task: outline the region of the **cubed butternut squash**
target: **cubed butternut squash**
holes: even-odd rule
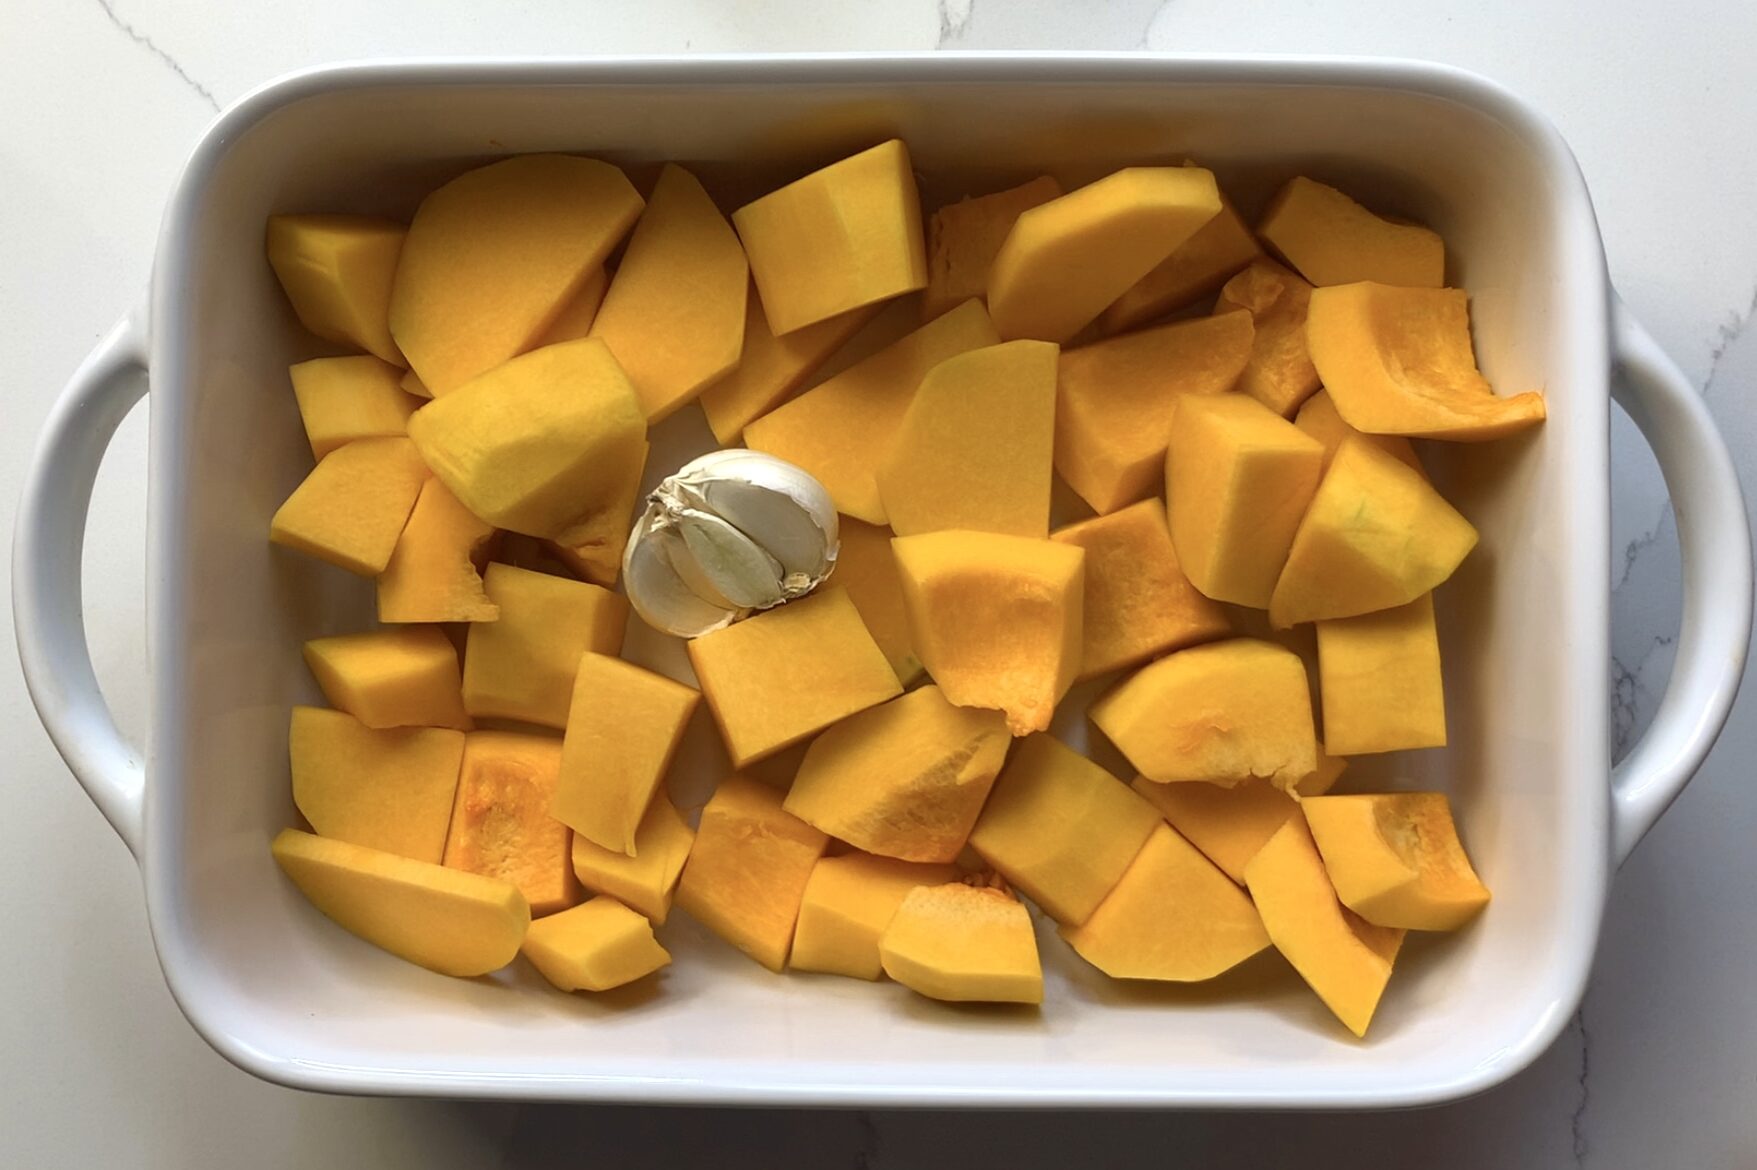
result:
[[[354,346],[396,366],[405,365],[404,357],[390,333],[389,308],[393,281],[407,229],[402,223],[375,217],[340,214],[270,215],[267,224],[267,257],[298,318],[307,331],[324,340]]]
[[[1425,476],[1425,469],[1411,441],[1401,435],[1367,435],[1355,429],[1342,419],[1327,391],[1320,389],[1301,405],[1294,420],[1295,425],[1325,446],[1324,467],[1326,471],[1343,439],[1349,436],[1358,436],[1378,446],[1400,461]]]
[[[956,882],[942,885],[915,887],[905,896],[880,938],[880,959],[886,975],[918,994],[941,1001],[1040,1004],[1043,997],[1042,970],[1029,913],[1007,890]]]
[[[1446,795],[1436,792],[1318,797],[1302,803],[1311,832],[1341,902],[1364,919],[1381,927],[1423,930],[1456,930],[1472,918],[1490,901],[1490,893],[1477,876],[1459,840]]]
[[[402,370],[370,354],[315,359],[291,365],[289,373],[305,430],[315,458],[320,459],[342,445],[358,438],[406,435],[408,418],[422,402],[401,389]]]
[[[1312,286],[1296,274],[1266,258],[1259,258],[1228,281],[1219,294],[1215,313],[1239,311],[1251,313],[1254,326],[1252,353],[1237,388],[1283,417],[1290,417],[1321,385],[1306,346],[1306,321]]]
[[[464,748],[464,734],[455,730],[417,727],[373,729],[343,711],[297,706],[292,711],[289,738],[293,799],[301,814],[319,835],[435,864],[441,861]]]
[[[467,734],[444,856],[445,866],[511,881],[523,894],[534,917],[559,911],[580,901],[579,885],[572,869],[568,828],[550,815],[561,757],[561,741],[550,737],[498,731],[476,731]]]
[[[675,888],[696,835],[669,799],[660,794],[651,802],[637,830],[633,855],[602,848],[576,833],[572,842],[572,861],[576,877],[586,889],[612,897],[647,916],[655,924],[664,924],[671,907]]]
[[[319,638],[304,643],[304,658],[329,702],[372,728],[423,726],[469,730],[473,725],[462,704],[460,668],[455,647],[436,626],[419,625]]]
[[[385,570],[429,472],[414,444],[405,437],[362,438],[336,449],[319,462],[274,514],[270,527],[270,541],[329,562],[361,576],[374,577]]]
[[[582,339],[591,335],[591,329],[609,287],[609,272],[601,266],[590,271],[577,291],[569,299],[541,335],[527,349],[537,349],[565,341]]]
[[[464,704],[471,716],[513,719],[559,729],[566,727],[574,682],[581,655],[589,651],[605,655],[619,654],[629,607],[625,599],[599,586],[495,563],[485,573],[485,591],[500,610],[497,621],[472,623],[467,636],[463,673]]]
[[[1447,733],[1441,661],[1431,592],[1408,604],[1366,615],[1316,622],[1325,742],[1338,752],[1349,755],[1445,746]]]
[[[1250,777],[1231,787],[1199,783],[1156,783],[1141,776],[1133,781],[1134,790],[1151,803],[1178,834],[1192,844],[1234,882],[1243,885],[1245,865],[1300,807],[1293,797],[1266,779]]]
[[[858,852],[819,858],[804,889],[789,962],[792,969],[842,975],[874,981],[883,976],[879,940],[905,897],[917,886],[942,884],[958,880],[959,872],[954,865],[911,862]]]
[[[747,294],[743,340],[738,365],[704,389],[698,399],[717,442],[726,447],[740,442],[745,426],[786,402],[809,380],[821,365],[874,317],[877,305],[855,309],[780,336],[773,332],[763,312],[760,297],[751,291]]]
[[[1100,328],[1107,336],[1120,333],[1191,305],[1219,289],[1233,275],[1263,254],[1257,240],[1234,206],[1222,194],[1220,212],[1142,278],[1117,298],[1100,316]]]
[[[1289,181],[1276,196],[1258,226],[1258,235],[1315,286],[1334,286],[1360,281],[1375,281],[1396,285],[1436,288],[1444,283],[1444,245],[1438,234],[1425,227],[1380,217],[1340,191],[1301,175]]]
[[[562,991],[604,991],[627,984],[668,966],[672,957],[654,938],[651,921],[612,898],[603,895],[531,923],[520,949],[547,981]]]
[[[1040,176],[1021,185],[944,205],[932,215],[927,228],[928,283],[922,298],[922,319],[928,321],[966,300],[986,296],[990,270],[995,257],[1020,214],[1062,195],[1062,187],[1052,176]]]
[[[423,485],[385,568],[377,580],[377,610],[381,623],[432,622],[488,622],[498,619],[499,608],[485,592],[481,569],[495,538],[496,529],[465,508],[439,479],[430,477]]]
[[[866,626],[902,683],[907,686],[923,673],[923,668],[913,649],[898,566],[892,547],[893,531],[844,516],[840,518],[840,549],[832,581],[846,590]]]

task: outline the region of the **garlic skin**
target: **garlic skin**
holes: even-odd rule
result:
[[[729,449],[704,454],[665,479],[650,496],[647,509],[633,529],[624,556],[625,588],[632,606],[645,622],[661,631],[688,638],[719,629],[755,612],[807,594],[831,574],[839,549],[839,521],[834,505],[824,487],[805,471],[772,456],[742,449]]]

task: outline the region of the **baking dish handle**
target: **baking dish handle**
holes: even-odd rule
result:
[[[1672,500],[1682,566],[1682,618],[1673,672],[1648,730],[1612,771],[1612,858],[1620,866],[1703,763],[1728,716],[1743,673],[1752,625],[1752,546],[1744,502],[1732,458],[1701,395],[1612,292],[1615,359],[1622,377],[1613,382],[1613,394],[1652,448]]]
[[[15,637],[27,687],[45,729],[78,781],[138,859],[143,829],[144,773],[142,754],[119,730],[98,685],[85,636],[82,599],[82,559],[87,513],[100,461],[117,427],[148,388],[145,309],[137,309],[116,324],[79,367],[52,408],[28,470],[14,533],[12,580]]]

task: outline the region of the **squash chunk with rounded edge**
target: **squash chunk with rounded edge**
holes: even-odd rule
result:
[[[600,533],[614,507],[625,499],[630,478],[638,479],[647,454],[646,423],[633,390],[614,358],[599,339],[561,343],[518,356],[425,406],[409,422],[410,435],[436,476],[478,517],[501,528],[572,545]]]
[[[573,835],[572,858],[575,875],[586,889],[611,896],[643,914],[657,924],[664,924],[671,906],[674,891],[696,835],[668,798],[661,794],[652,801],[636,833],[636,852],[630,855],[597,846],[579,834]]]
[[[1002,337],[1008,340],[1028,338],[1064,344],[1218,214],[1221,199],[1211,171],[1193,167],[1130,167],[1021,213],[993,260],[988,280],[988,306]]]
[[[688,655],[735,767],[741,767],[783,749],[848,716],[901,694],[900,684],[845,591],[832,586],[687,642]]]
[[[726,447],[740,442],[745,426],[787,401],[826,360],[875,316],[877,305],[859,308],[783,335],[775,335],[763,313],[760,296],[747,291],[743,341],[738,365],[704,389],[698,399],[717,442]]]
[[[581,656],[572,691],[553,815],[583,837],[604,848],[635,856],[638,846],[638,829],[662,782],[700,696],[694,688],[613,657],[588,651]]]
[[[923,320],[930,320],[967,299],[986,296],[992,262],[1021,213],[1063,195],[1061,185],[1051,176],[1041,176],[1016,187],[947,204],[933,214],[927,228],[928,282],[920,306]]]
[[[1015,341],[954,356],[934,367],[924,377],[875,479],[891,526],[900,537],[945,529],[967,529],[1041,538],[1047,534],[1052,483],[1058,347],[1047,342]]]
[[[1081,925],[1061,928],[1062,936],[1082,958],[1113,978],[1189,982],[1212,979],[1268,947],[1271,941],[1250,898],[1207,858],[1168,825],[1158,822],[1115,886]]]
[[[614,587],[620,573],[622,556],[633,524],[633,514],[642,497],[641,484],[650,447],[643,439],[635,455],[622,470],[603,507],[592,515],[585,529],[571,534],[568,543],[548,541],[549,550],[571,571],[586,580],[607,588]]]
[[[1287,786],[1316,770],[1317,753],[1309,687],[1303,662],[1292,650],[1254,639],[1238,638],[1180,650],[1148,665],[1101,697],[1088,711],[1091,719],[1147,779],[1160,783],[1200,781],[1230,788],[1255,775]]]
[[[1231,626],[1223,609],[1196,589],[1182,570],[1169,533],[1164,504],[1151,498],[1106,515],[1076,523],[1053,532],[1050,539],[1086,550],[1083,609],[1082,679],[1140,663],[1154,655],[1228,635]]]
[[[1029,896],[1057,921],[1069,926],[1084,922],[1115,885],[1161,819],[1152,806],[1102,768],[1044,732],[1025,738],[1002,772],[970,837],[971,847],[1013,885]]]
[[[767,318],[777,334],[785,334],[833,316],[925,287],[927,280],[920,202],[907,148],[901,139],[892,139],[808,175],[734,211],[732,220],[743,243]]]
[[[1456,289],[1421,289],[1362,283],[1314,291],[1307,316],[1307,343],[1314,364],[1341,417],[1358,431],[1470,442],[1499,438],[1540,424],[1547,417],[1544,396],[1534,389],[1509,397],[1499,397],[1477,368],[1471,342],[1467,293]]]
[[[428,622],[491,622],[499,617],[499,608],[487,595],[479,566],[496,534],[496,530],[464,507],[441,481],[430,477],[423,486],[383,573],[377,578],[377,610],[381,623]]]
[[[456,649],[442,631],[433,626],[408,626],[314,639],[305,643],[303,656],[329,702],[370,727],[429,726],[469,730],[473,725],[462,704],[460,672]]]
[[[567,827],[550,815],[561,757],[561,741],[550,737],[498,731],[468,732],[444,856],[444,865],[511,881],[520,888],[536,917],[576,904],[581,894],[572,868]]]
[[[1370,442],[1350,436],[1343,439],[1301,521],[1270,601],[1269,616],[1274,627],[1285,628],[1301,622],[1348,617],[1409,604],[1447,580],[1477,542],[1477,531],[1420,474]]]
[[[1286,822],[1245,867],[1246,886],[1271,940],[1338,1019],[1357,1037],[1364,1036],[1387,983],[1405,931],[1369,924],[1340,903],[1303,816],[1295,816]]]
[[[845,516],[840,518],[840,550],[831,581],[846,589],[867,628],[903,684],[908,684],[924,672],[920,660],[913,652],[900,575],[892,545],[892,532],[887,528],[868,524]]]
[[[1316,622],[1325,743],[1348,755],[1446,746],[1447,738],[1443,682],[1432,594],[1426,594],[1407,605],[1360,616]]]
[[[1302,176],[1290,180],[1275,197],[1259,225],[1258,234],[1314,286],[1333,286],[1368,280],[1403,286],[1438,288],[1444,283],[1445,247],[1439,235],[1426,227],[1384,219],[1334,188]]]
[[[1221,290],[1214,312],[1242,311],[1251,313],[1255,329],[1250,360],[1242,374],[1238,389],[1282,416],[1291,417],[1303,401],[1319,389],[1319,378],[1308,353],[1305,326],[1312,286],[1296,274],[1266,258],[1260,258],[1231,279]]]
[[[606,343],[634,386],[649,424],[668,416],[737,364],[743,343],[749,272],[744,253],[731,227],[692,173],[669,163],[662,170],[590,330]]]
[[[1289,818],[1297,814],[1299,806],[1292,797],[1266,779],[1249,778],[1229,788],[1201,783],[1160,784],[1138,776],[1132,787],[1156,808],[1168,824],[1199,850],[1235,883],[1243,884],[1244,866]]]
[[[536,349],[565,341],[582,339],[591,335],[591,330],[609,286],[609,272],[600,266],[589,273],[577,292],[569,299],[541,336],[527,349]]]
[[[510,883],[287,828],[275,837],[271,849],[278,865],[316,908],[346,930],[410,962],[442,974],[469,978],[498,970],[515,957],[530,923],[530,909],[517,887]]]
[[[723,780],[702,811],[700,824],[676,893],[676,904],[704,925],[773,972],[785,969],[805,887],[828,842],[824,834],[782,809],[782,793],[750,777],[735,774]]]
[[[463,674],[464,703],[471,716],[512,719],[560,729],[566,726],[574,682],[581,655],[588,651],[612,656],[620,652],[628,611],[626,599],[598,586],[496,563],[489,566],[484,579],[488,595],[500,608],[499,620],[471,624],[466,641]]]
[[[917,863],[856,852],[819,859],[805,888],[793,942],[790,968],[877,981],[883,974],[878,942],[905,897],[916,887],[945,884],[959,879],[959,870],[952,864]]]
[[[1169,528],[1182,570],[1197,589],[1210,598],[1258,608],[1267,608],[1305,510],[1321,480],[1323,453],[1321,444],[1252,398],[1233,394],[1187,399],[1179,404],[1167,453],[1165,479]]]
[[[406,435],[408,418],[422,401],[404,392],[400,383],[404,371],[372,355],[312,359],[292,365],[288,372],[313,455],[319,460],[340,446],[359,438]]]
[[[1411,441],[1400,435],[1368,435],[1355,429],[1342,419],[1327,391],[1320,389],[1301,405],[1294,420],[1295,425],[1324,445],[1324,467],[1326,472],[1343,439],[1350,436],[1357,436],[1381,448],[1403,463],[1425,476],[1425,469]]]
[[[388,314],[392,286],[407,229],[399,222],[374,217],[338,214],[270,215],[267,225],[267,258],[302,325],[317,338],[357,346],[382,360],[400,366],[406,362],[391,334]]]
[[[822,483],[840,511],[872,524],[888,523],[874,475],[898,432],[925,374],[947,358],[1000,342],[982,303],[972,299],[747,425],[744,434],[746,446],[782,458],[806,470]]]
[[[1013,895],[1000,889],[957,883],[916,887],[905,896],[880,938],[880,959],[886,975],[919,994],[942,1001],[1041,1004],[1043,996],[1041,965],[1029,912]]]
[[[340,447],[321,460],[274,514],[270,528],[270,541],[329,562],[361,576],[376,576],[386,567],[429,473],[414,444],[404,437],[363,438]]]
[[[1446,796],[1436,792],[1314,797],[1302,805],[1325,866],[1343,904],[1368,921],[1380,926],[1422,930],[1456,930],[1476,915],[1490,900],[1490,892],[1481,884],[1460,843]]]
[[[319,835],[435,864],[441,861],[464,747],[463,732],[436,728],[371,729],[345,712],[296,705],[292,711],[289,739],[294,804]]]
[[[1100,317],[1100,326],[1105,335],[1113,335],[1186,307],[1215,292],[1232,276],[1263,254],[1257,240],[1234,206],[1222,194],[1221,210],[1155,268],[1124,292]]]
[[[1059,363],[1054,466],[1066,481],[1100,515],[1153,494],[1160,483],[1176,405],[1182,395],[1216,395],[1231,390],[1250,357],[1253,328],[1249,315],[1225,314],[1164,325],[1062,352]]]
[[[999,710],[1015,736],[1047,729],[1055,708],[1079,671],[1082,656],[1084,549],[1060,543],[998,534],[950,530],[894,540],[915,651],[950,703]]]
[[[429,194],[416,211],[402,249],[389,304],[390,329],[414,370],[435,396],[443,396],[530,348],[590,279],[638,217],[644,202],[619,168],[599,160],[552,154],[517,156],[471,170]]]
[[[809,746],[785,801],[786,810],[823,831],[871,853],[913,861],[949,863],[959,856],[1012,742],[1000,713],[950,704],[937,686],[929,685],[851,717],[825,731]]]
[[[531,923],[520,950],[551,984],[564,991],[603,991],[618,987],[655,972],[671,962],[670,954],[654,939],[651,921],[612,898],[601,896]]]

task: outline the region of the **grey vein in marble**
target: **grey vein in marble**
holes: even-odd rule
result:
[[[968,29],[974,7],[974,0],[938,0],[939,30],[936,46],[937,50],[948,48],[954,41],[961,40]]]
[[[1574,1014],[1573,1024],[1580,1037],[1580,1051],[1577,1083],[1579,1095],[1577,1104],[1570,1117],[1571,1152],[1576,1166],[1584,1166],[1586,1157],[1590,1150],[1586,1129],[1587,1112],[1590,1102],[1591,1037],[1584,1020],[1584,1006]]]
[[[176,59],[133,25],[120,17],[113,5],[113,0],[95,0],[98,6],[111,24],[156,57],[207,104],[216,114],[220,109],[220,105],[212,92],[192,77]]]

